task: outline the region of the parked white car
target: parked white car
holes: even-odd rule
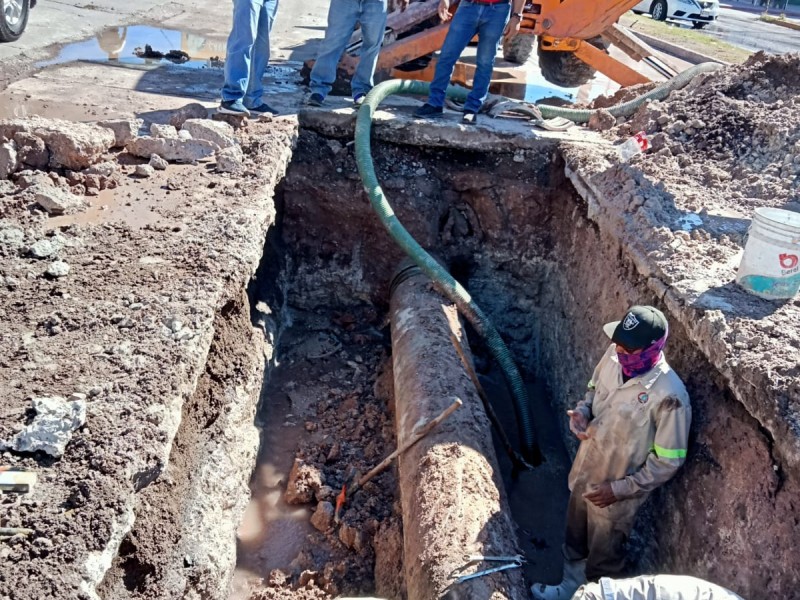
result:
[[[12,42],[17,40],[22,34],[28,22],[29,12],[35,5],[38,0],[0,0],[0,42]]]
[[[690,22],[695,29],[700,29],[715,21],[718,17],[720,8],[719,0],[643,0],[632,9],[635,14],[649,13],[655,20],[663,21],[667,19]]]

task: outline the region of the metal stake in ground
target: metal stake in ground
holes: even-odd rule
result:
[[[500,439],[503,446],[512,462],[512,476],[516,476],[519,471],[532,470],[534,467],[530,464],[513,448],[482,386],[472,365],[466,356],[460,342],[452,332],[450,335],[451,340],[462,363],[478,393],[487,414]]]
[[[362,486],[389,467],[393,460],[412,447],[429,433],[463,404],[461,398],[456,398],[453,403],[433,419],[414,429],[411,436],[393,452],[367,473],[348,487],[349,481],[344,484],[341,491],[337,497],[334,519],[337,525],[340,521],[340,513],[348,497],[352,497]]]

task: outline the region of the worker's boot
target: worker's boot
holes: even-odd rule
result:
[[[532,598],[535,600],[570,600],[579,587],[586,582],[585,572],[586,559],[574,561],[565,560],[562,581],[559,585],[548,585],[536,583],[531,587]]]

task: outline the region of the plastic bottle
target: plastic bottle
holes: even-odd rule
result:
[[[622,162],[628,162],[632,157],[644,152],[651,146],[643,130],[636,134],[617,147],[618,156]]]

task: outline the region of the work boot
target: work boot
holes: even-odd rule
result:
[[[533,600],[570,600],[579,587],[586,582],[585,571],[586,559],[575,561],[565,561],[562,582],[556,586],[536,583],[531,588],[531,592]]]
[[[325,101],[325,97],[321,94],[317,93],[312,93],[308,98],[306,102],[308,106],[318,107],[322,107]]]
[[[260,115],[271,115],[276,116],[278,113],[278,111],[264,102],[263,102],[258,105],[253,107],[248,107],[251,113],[254,113]]]
[[[440,118],[443,114],[443,107],[437,107],[427,103],[420,107],[414,112],[414,116],[420,118]]]

